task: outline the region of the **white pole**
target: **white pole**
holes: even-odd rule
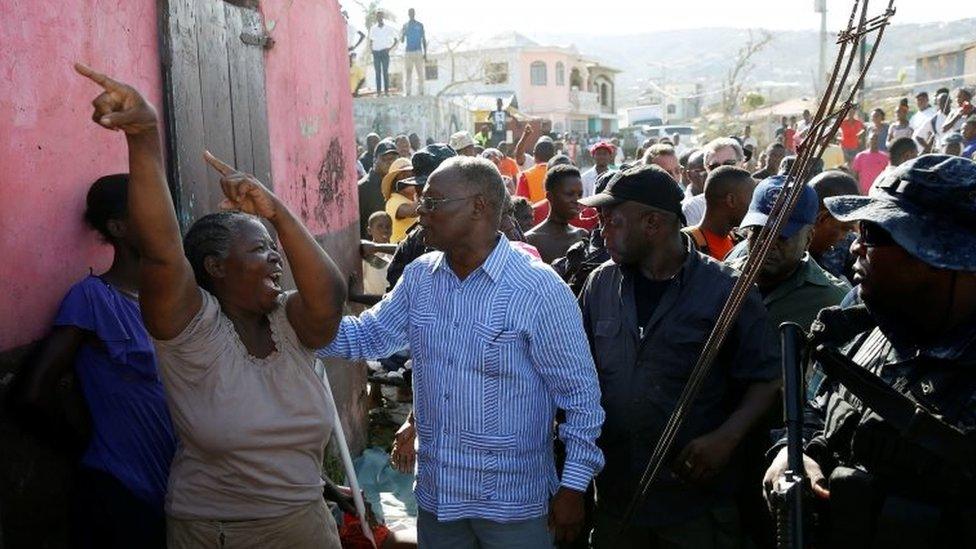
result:
[[[334,420],[334,433],[336,437],[340,454],[352,494],[363,534],[376,549],[376,543],[366,517],[365,506],[353,465],[347,442],[337,408],[333,398]],[[317,364],[321,369],[320,376],[330,399],[333,399],[330,383],[322,361],[316,360]]]

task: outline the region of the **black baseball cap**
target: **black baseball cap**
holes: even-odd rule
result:
[[[385,138],[378,142],[374,150],[374,158],[379,158],[386,154],[393,153],[397,153],[396,145],[393,140],[389,138]]]
[[[683,220],[681,205],[684,194],[671,176],[657,165],[645,165],[615,173],[603,191],[586,198],[579,200],[580,204],[592,207],[600,207],[616,205],[628,201],[635,202],[676,214]]]
[[[424,186],[429,176],[446,160],[457,155],[455,151],[447,145],[435,143],[427,146],[415,152],[411,157],[411,161],[413,172],[413,177],[399,182],[403,185],[407,185]]]

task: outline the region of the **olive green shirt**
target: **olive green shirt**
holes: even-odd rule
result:
[[[770,325],[775,328],[784,322],[795,322],[807,331],[822,308],[838,305],[851,289],[848,283],[826,272],[809,254],[805,254],[798,269],[792,275],[770,291],[762,292],[763,301],[768,311]],[[745,264],[747,258],[743,257],[733,260],[728,263],[734,269],[741,271]]]

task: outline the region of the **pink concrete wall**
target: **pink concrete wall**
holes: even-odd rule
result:
[[[123,136],[101,129],[92,122],[90,101],[99,93],[96,86],[74,73],[72,63],[79,60],[139,87],[158,108],[161,104],[161,79],[158,53],[156,0],[76,0],[68,6],[63,0],[0,1],[4,48],[0,58],[0,81],[4,82],[0,96],[0,245],[4,257],[0,265],[0,352],[29,342],[43,335],[65,290],[92,269],[104,270],[110,260],[110,251],[83,223],[84,197],[91,182],[100,176],[128,169]]]
[[[83,222],[84,197],[90,183],[99,176],[127,170],[123,136],[102,130],[90,121],[90,102],[98,92],[95,86],[74,74],[71,64],[78,60],[135,85],[161,110],[162,96],[155,0],[77,0],[69,10],[58,0],[0,3],[0,15],[4,28],[5,48],[0,57],[0,79],[11,83],[0,96],[0,246],[5,258],[0,264],[0,352],[33,341],[45,334],[58,303],[69,286],[93,269],[97,272],[107,268],[112,253]],[[266,0],[261,8],[276,45],[266,54],[266,80],[273,177],[277,193],[299,213],[316,236],[330,235],[357,224],[358,212],[351,96],[348,92],[344,26],[335,1],[297,3],[292,0]]]
[[[267,0],[261,3],[265,23],[276,43],[266,54],[266,78],[269,129],[275,192],[301,216],[313,234],[335,233],[358,222],[358,195],[356,191],[355,146],[352,117],[352,98],[348,88],[348,59],[345,46],[345,24],[336,1],[297,2],[293,0]]]
[[[529,51],[520,52],[518,70],[520,72],[521,86],[517,94],[521,110],[529,112],[560,111],[568,111],[571,107],[569,100],[569,78],[572,66],[569,55],[558,51]],[[536,61],[544,61],[547,66],[547,86],[531,85],[531,64]],[[560,60],[565,66],[565,78],[562,86],[556,86],[556,64]]]

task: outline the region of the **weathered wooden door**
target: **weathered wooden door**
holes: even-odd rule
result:
[[[266,102],[263,49],[265,41],[264,26],[254,0],[159,0],[160,36],[166,106],[168,168],[174,199],[183,231],[196,219],[217,209],[222,196],[217,174],[204,163],[202,156],[205,149],[240,169],[254,174],[267,185],[272,185]]]

